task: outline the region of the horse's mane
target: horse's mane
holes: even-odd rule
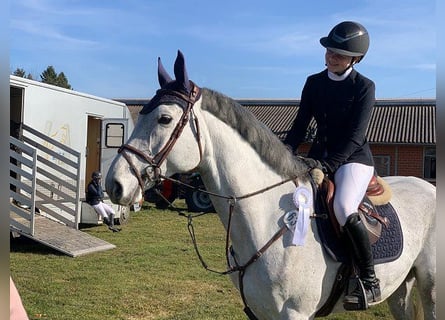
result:
[[[237,131],[256,151],[265,162],[279,174],[285,177],[292,177],[297,176],[300,178],[307,179],[308,167],[301,159],[294,156],[272,131],[255,117],[251,112],[232,99],[222,94],[207,88],[202,88],[202,101],[201,108],[211,113],[219,119]]]

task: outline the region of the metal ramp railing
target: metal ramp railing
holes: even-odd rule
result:
[[[10,166],[9,164],[10,174],[9,180],[10,186],[10,196],[11,200],[10,207],[10,225],[11,229],[31,235],[34,235],[34,219],[35,205],[36,164],[37,154],[36,150],[26,145],[15,138],[9,137],[10,149],[9,153],[10,159]]]
[[[80,221],[80,153],[24,124],[23,123],[21,141],[10,136],[10,195],[12,199],[11,208],[11,219],[10,226],[32,235],[33,231],[32,220],[35,212],[39,211],[41,215],[59,222],[73,228],[77,229]],[[29,223],[22,223],[23,218]],[[27,215],[23,212],[29,211]],[[28,210],[20,210],[24,208]]]

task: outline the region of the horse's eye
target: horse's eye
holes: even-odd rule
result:
[[[172,117],[171,117],[167,115],[163,115],[159,118],[158,123],[161,124],[166,125],[170,123],[172,121]]]

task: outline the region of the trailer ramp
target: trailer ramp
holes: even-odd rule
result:
[[[115,248],[116,246],[82,231],[72,228],[46,217],[35,214],[34,217],[34,234],[32,235],[13,227],[10,230],[43,244],[49,247],[72,257],[75,257],[101,251],[103,251]],[[15,221],[20,221],[21,218],[15,217]]]
[[[40,216],[36,216],[35,221],[35,233],[32,239],[72,257],[75,257],[87,254],[112,249],[116,246],[103,240],[76,229],[67,226],[47,218]]]
[[[39,137],[34,139],[24,136],[25,143],[13,137],[10,137],[10,175],[9,179],[10,187],[10,228],[11,232],[19,234],[34,240],[70,256],[74,257],[94,252],[116,248],[112,244],[83,232],[78,229],[79,213],[79,156],[72,150],[24,125],[23,130]],[[49,161],[42,155],[43,151],[50,153],[51,157],[59,159],[56,164]],[[69,152],[76,155],[76,160],[65,160],[63,155]],[[46,146],[50,145],[62,147],[64,152],[56,152]],[[46,142],[40,144],[36,141],[44,138]],[[71,171],[67,169],[68,164],[73,167]],[[58,183],[55,187],[52,183]]]

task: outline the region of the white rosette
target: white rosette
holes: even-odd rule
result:
[[[313,202],[312,195],[312,191],[306,187],[300,185],[295,191],[293,195],[293,200],[298,212],[294,230],[294,236],[292,241],[292,245],[303,246],[305,242],[305,237],[307,233],[309,225],[310,219],[310,212]]]

